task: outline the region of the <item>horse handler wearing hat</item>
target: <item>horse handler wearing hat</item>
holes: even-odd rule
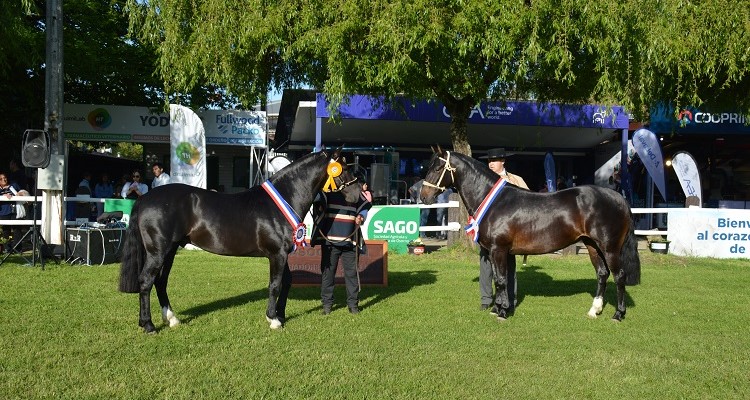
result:
[[[484,311],[488,309],[494,302],[493,289],[492,262],[489,257],[489,251],[483,247],[480,247],[480,273],[479,277],[481,304],[480,309]],[[506,153],[504,148],[494,148],[488,150],[487,155],[479,158],[486,158],[490,169],[512,184],[525,189],[529,189],[523,178],[517,175],[509,173],[505,168],[505,163],[506,157],[510,155]],[[507,280],[508,296],[511,312],[515,310],[517,285],[516,280],[516,267],[515,256],[508,257]],[[490,312],[494,314],[498,314],[494,305]]]

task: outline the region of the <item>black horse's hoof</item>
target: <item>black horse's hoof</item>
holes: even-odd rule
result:
[[[507,309],[502,309],[502,308],[497,310],[496,316],[499,321],[505,321],[510,315]]]
[[[612,321],[617,322],[621,322],[624,318],[625,317],[625,313],[624,312],[616,311],[612,318]]]
[[[151,321],[149,321],[140,325],[143,327],[144,333],[150,334],[154,334],[157,332],[155,327]]]

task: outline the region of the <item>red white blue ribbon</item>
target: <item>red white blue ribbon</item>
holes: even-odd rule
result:
[[[469,216],[468,220],[468,224],[465,228],[467,235],[472,236],[473,242],[478,242],[479,236],[479,225],[484,217],[488,208],[494,201],[507,182],[506,180],[501,177],[494,185],[475,212],[473,216]]]
[[[298,246],[306,247],[307,245],[305,240],[306,232],[306,227],[293,209],[278,192],[271,182],[267,180],[260,186],[267,192],[294,230],[293,236],[292,236],[294,243],[294,252]]]

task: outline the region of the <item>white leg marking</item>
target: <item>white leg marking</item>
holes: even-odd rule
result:
[[[267,322],[270,324],[270,328],[276,330],[274,329],[278,329],[282,327],[282,323],[277,319],[271,319],[268,317],[266,317]]]
[[[597,318],[598,315],[602,313],[603,307],[604,302],[602,297],[595,297],[594,299],[591,307],[587,314],[588,317],[593,318]]]
[[[162,318],[164,322],[164,323],[168,323],[170,327],[174,327],[180,324],[180,322],[172,310],[168,307],[162,307]]]

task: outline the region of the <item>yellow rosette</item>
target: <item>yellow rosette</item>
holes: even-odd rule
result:
[[[323,188],[323,192],[329,192],[337,189],[334,178],[339,176],[343,171],[342,165],[337,162],[333,161],[327,166],[328,179],[325,184]]]

